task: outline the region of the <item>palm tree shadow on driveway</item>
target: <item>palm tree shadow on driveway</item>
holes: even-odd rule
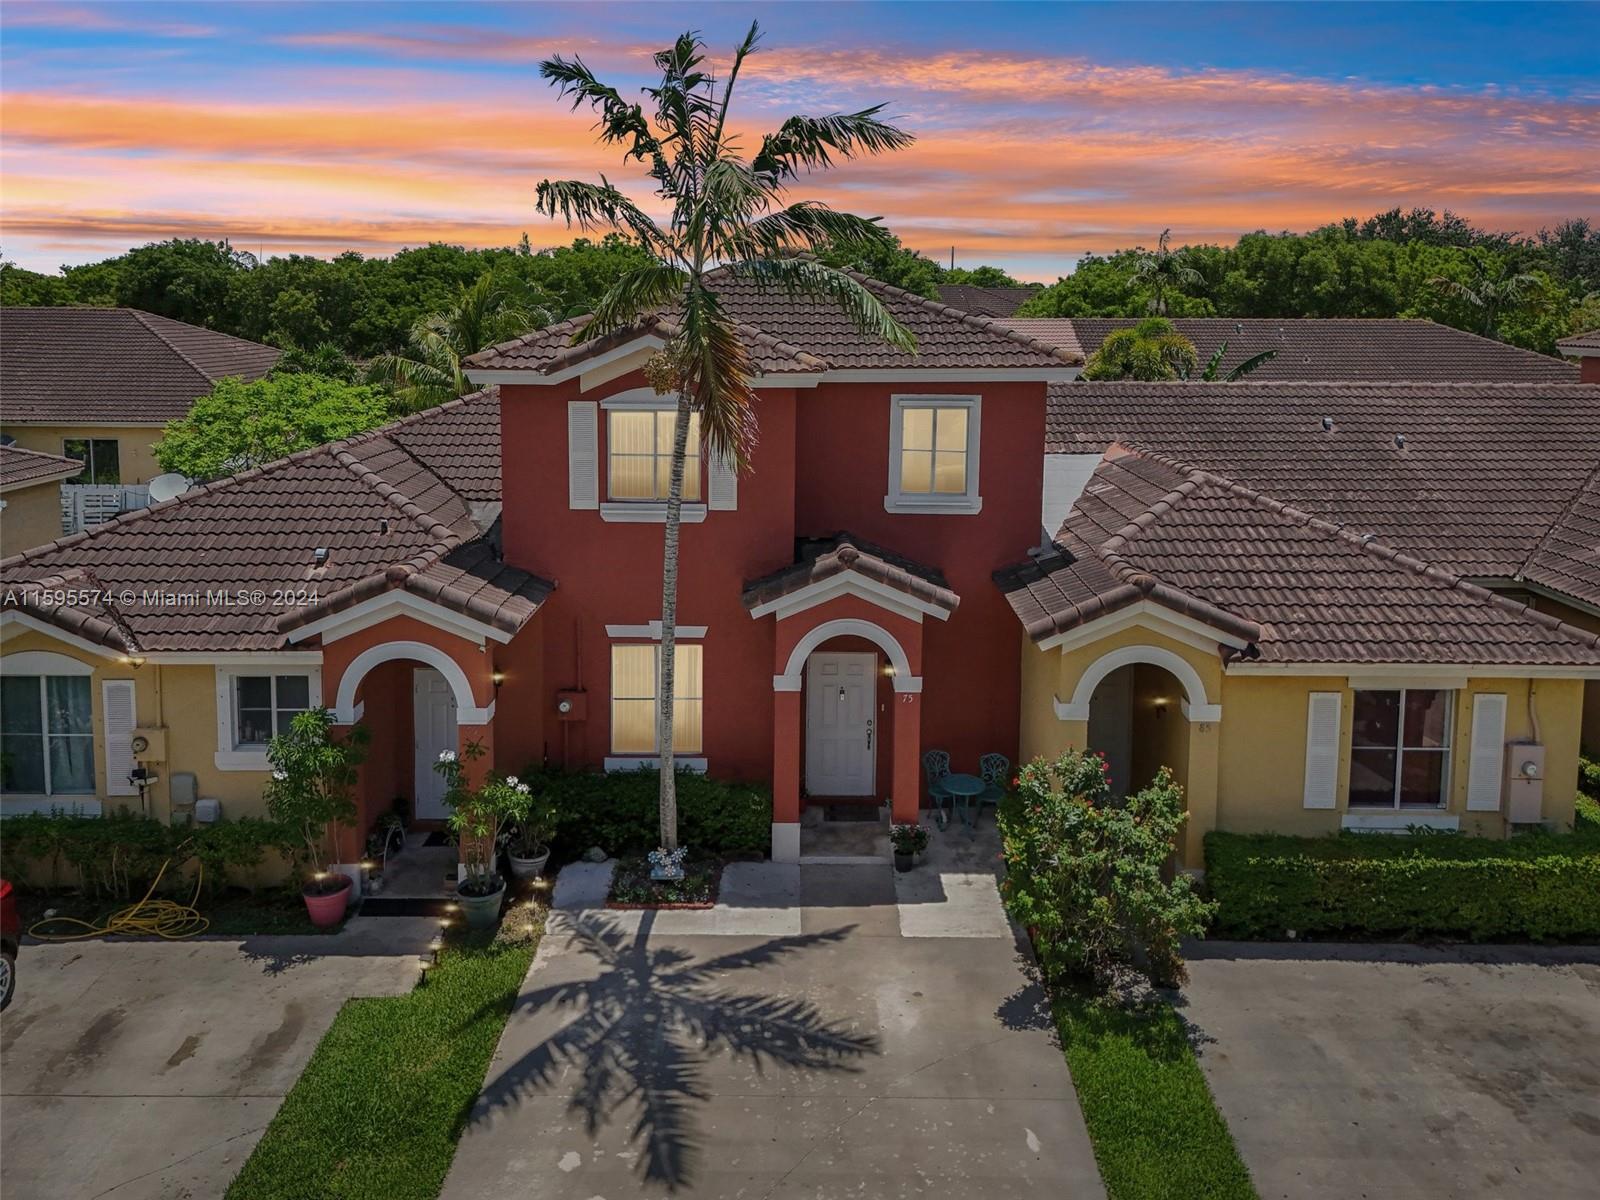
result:
[[[539,986],[518,996],[516,1011],[571,1010],[575,1017],[501,1072],[485,1090],[473,1115],[475,1123],[556,1086],[567,1071],[577,1076],[567,1111],[583,1114],[589,1136],[626,1113],[634,1122],[629,1141],[639,1146],[636,1168],[645,1180],[675,1190],[692,1182],[700,1146],[693,1120],[695,1106],[709,1103],[713,1095],[704,1082],[703,1064],[718,1053],[749,1060],[758,1073],[773,1065],[803,1071],[856,1072],[861,1059],[881,1052],[877,1035],[856,1033],[829,1019],[807,998],[730,992],[714,982],[727,972],[756,968],[811,948],[843,941],[855,926],[778,938],[702,960],[682,949],[648,943],[653,914],[646,913],[636,933],[597,913],[579,912],[567,917],[567,945],[597,959],[603,968],[597,978]]]

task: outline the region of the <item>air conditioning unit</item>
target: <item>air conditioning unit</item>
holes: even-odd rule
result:
[[[1512,741],[1506,745],[1506,772],[1505,776],[1506,818],[1509,824],[1535,824],[1543,821],[1542,805],[1545,769],[1545,748],[1542,744],[1528,741]]]

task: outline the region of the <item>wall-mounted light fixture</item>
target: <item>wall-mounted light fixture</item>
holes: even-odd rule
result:
[[[498,690],[505,680],[505,672],[498,670],[494,670],[491,675],[491,680],[494,687]]]
[[[1168,704],[1168,699],[1165,697],[1155,697],[1154,704],[1157,718],[1164,717]]]

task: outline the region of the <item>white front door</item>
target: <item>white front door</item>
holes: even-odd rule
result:
[[[876,703],[876,655],[872,653],[840,652],[815,652],[808,658],[806,669],[807,711],[806,785],[811,796],[869,796],[875,794]]]
[[[450,815],[443,801],[445,787],[443,778],[433,768],[443,750],[458,750],[458,742],[455,698],[450,686],[441,673],[431,668],[416,668],[414,672],[414,726],[415,766],[414,787],[415,795],[414,816],[419,819],[442,820]]]

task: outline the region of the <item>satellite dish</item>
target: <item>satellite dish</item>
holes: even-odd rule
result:
[[[154,503],[176,498],[186,492],[192,485],[192,481],[181,473],[169,472],[158,476],[150,480],[147,486],[150,501]]]

